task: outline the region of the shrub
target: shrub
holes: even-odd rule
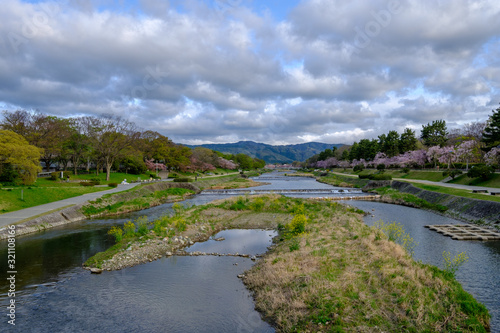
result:
[[[265,204],[264,200],[261,198],[256,198],[252,204],[249,206],[255,211],[261,211]]]
[[[405,232],[404,227],[399,223],[394,222],[385,224],[382,220],[378,220],[380,221],[375,222],[374,227],[375,228],[383,232],[387,236],[389,240],[399,244],[412,256],[413,256],[415,248],[417,244],[409,234]]]
[[[459,267],[463,265],[469,258],[464,251],[456,255],[455,257],[451,258],[451,253],[446,251],[444,251],[442,255],[443,257],[444,266],[444,270],[448,273],[454,276]]]
[[[128,221],[124,224],[123,228],[125,237],[130,237],[134,236],[136,227],[134,223],[130,221]]]
[[[237,201],[230,206],[229,209],[234,210],[243,210],[247,209],[246,203],[248,202],[248,199],[246,199],[242,197],[238,197]]]
[[[182,178],[174,178],[174,182],[190,182],[191,180],[190,178],[184,177]]]
[[[462,171],[460,170],[454,169],[456,170],[447,170],[443,172],[443,176],[446,177],[452,177],[450,178],[455,179],[455,177],[462,174]]]
[[[141,217],[136,220],[138,224],[137,233],[142,236],[146,235],[148,232],[149,231],[147,223],[147,217],[143,216],[144,217]]]
[[[94,185],[100,185],[101,179],[99,178],[91,178],[90,180],[93,184],[94,182]]]
[[[108,231],[109,236],[110,235],[113,235],[115,238],[116,242],[120,242],[123,238],[123,231],[120,227],[114,226]]]
[[[404,167],[402,170],[403,173],[408,174],[410,172],[410,168],[408,167]]]
[[[287,226],[287,230],[290,235],[298,235],[305,232],[305,226],[307,222],[307,217],[303,214],[297,214]]]
[[[83,181],[79,183],[80,185],[81,186],[85,186],[83,187],[88,186],[94,186],[94,183],[92,182],[83,182]]]
[[[381,164],[383,163],[377,165],[377,170],[382,171],[386,169],[386,168],[385,164]]]
[[[178,174],[174,173],[172,173],[168,175],[168,178],[177,178],[178,176]]]
[[[109,183],[108,186],[111,187],[115,188],[119,185],[116,183]]]
[[[371,180],[392,180],[392,176],[387,174],[372,174],[371,176],[370,174],[368,178]]]
[[[181,232],[186,230],[187,226],[187,225],[186,221],[182,218],[177,218],[179,219],[175,220],[174,224],[177,230]]]
[[[494,172],[494,168],[489,166],[483,165],[478,165],[480,166],[475,166],[468,171],[467,176],[470,178],[480,178],[484,180],[488,180],[493,174]]]
[[[358,175],[359,179],[370,179],[370,176],[372,175],[368,174],[360,174]]]
[[[359,170],[359,172],[364,170],[364,166],[361,164],[354,166],[353,170],[354,172],[358,172]]]

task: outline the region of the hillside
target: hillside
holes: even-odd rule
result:
[[[192,148],[199,147],[203,147],[218,151],[227,154],[237,154],[241,153],[264,160],[267,163],[291,163],[294,161],[304,161],[308,158],[325,150],[334,146],[339,147],[343,146],[343,144],[329,144],[314,142],[290,145],[271,145],[249,141],[241,141],[236,143],[218,144],[190,145],[187,146]]]

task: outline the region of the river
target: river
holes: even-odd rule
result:
[[[144,215],[152,220],[171,211],[171,203],[114,218],[88,220],[34,234],[16,237],[16,321],[17,331],[44,332],[75,332],[84,331],[129,332],[150,331],[185,332],[274,332],[273,328],[262,320],[255,310],[251,296],[237,276],[252,266],[253,262],[249,258],[204,256],[196,257],[171,257],[119,271],[93,275],[81,268],[82,263],[90,256],[111,246],[114,242],[106,232],[114,225],[119,225]],[[400,222],[419,244],[415,251],[415,259],[442,267],[442,251],[466,251],[470,259],[457,273],[457,278],[467,290],[488,307],[492,316],[492,331],[498,331],[500,324],[498,309],[500,305],[500,242],[455,241],[424,228],[423,224],[460,223],[428,212],[406,207],[359,201],[348,201],[347,203],[372,213],[364,219],[368,225],[379,219]],[[230,230],[220,234],[227,240],[220,242],[210,241],[193,245],[188,251],[258,254],[266,251],[274,232],[262,230]],[[362,194],[316,182],[313,178],[286,177],[275,172],[254,179],[271,183],[254,189],[274,191],[305,190],[285,194],[298,197],[319,196],[354,196]],[[227,194],[215,193],[197,195],[184,201],[184,205],[197,205],[239,193],[235,191]],[[0,307],[5,310],[9,300],[7,296],[8,284],[2,284],[0,291]],[[0,278],[5,282],[7,269],[5,260],[0,260]],[[5,241],[0,246],[0,258],[7,258]],[[0,328],[7,327],[8,317],[4,314]]]

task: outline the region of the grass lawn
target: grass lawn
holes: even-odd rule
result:
[[[35,184],[28,186],[4,186],[0,192],[0,214],[40,205],[81,195],[111,189],[108,187],[90,187],[92,186],[84,187],[79,185],[80,181],[99,178],[102,185],[113,183],[121,183],[125,178],[129,181],[136,180],[140,178],[144,180],[150,178],[149,174],[139,175],[134,175],[122,173],[111,173],[109,182],[105,181],[106,173],[102,173],[97,176],[94,174],[83,174],[70,176],[70,182],[62,181],[54,181],[47,178],[38,178]],[[21,191],[23,191],[23,200],[21,200]]]
[[[497,174],[494,174],[492,178],[488,180],[484,180],[477,178],[472,178],[466,177],[468,176],[464,174],[449,182],[450,183],[456,184],[471,185],[476,186],[495,187],[500,188],[500,174],[496,173]]]
[[[413,186],[426,190],[447,194],[458,196],[483,200],[493,201],[500,202],[500,197],[487,194],[475,194],[468,190],[464,190],[445,187],[434,185],[421,184],[417,183],[412,183]]]
[[[73,184],[73,186],[51,186],[12,187],[0,190],[0,213],[4,213],[31,207],[48,203],[73,197],[82,195],[88,193],[96,192],[109,189],[109,187],[84,187]],[[21,200],[21,191],[23,191],[23,200]]]

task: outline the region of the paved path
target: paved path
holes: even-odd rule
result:
[[[115,188],[103,191],[91,193],[45,204],[28,208],[15,211],[8,213],[0,214],[0,228],[26,219],[34,217],[41,214],[45,214],[50,212],[67,206],[85,203],[85,202],[96,199],[106,194],[124,191],[133,188],[141,183],[132,183],[130,184],[120,184]],[[235,174],[239,174],[237,172],[224,175],[215,175],[199,177],[199,180]],[[165,179],[162,181],[173,181],[173,179]]]
[[[476,186],[456,184],[451,183],[437,182],[425,180],[420,180],[400,178],[393,178],[393,180],[402,181],[412,183],[418,183],[430,185],[439,186],[458,189],[464,190],[468,190],[472,192],[474,190],[487,190],[489,193],[483,195],[490,195],[490,191],[491,192],[500,192],[500,188],[485,187],[481,186]],[[358,178],[358,176],[356,175],[347,174],[335,172],[330,172],[335,174],[345,176],[354,177]]]
[[[132,183],[130,184],[119,184],[118,187],[102,191],[90,193],[79,196],[49,203],[41,205],[6,213],[0,215],[0,228],[10,224],[18,222],[25,219],[31,218],[38,215],[47,213],[67,206],[85,203],[90,200],[94,200],[106,194],[124,191],[133,188],[141,183]]]

